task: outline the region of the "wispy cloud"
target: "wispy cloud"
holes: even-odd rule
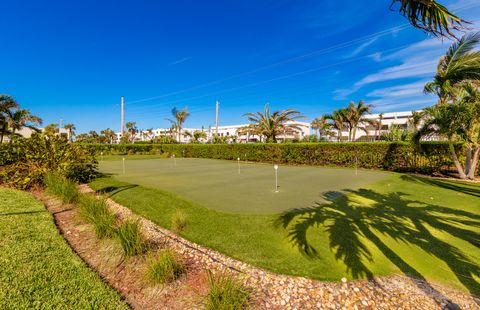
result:
[[[190,57],[186,57],[182,58],[173,62],[168,64],[170,66],[172,66],[180,64],[190,60],[192,58]]]
[[[349,58],[357,56],[359,54],[369,46],[375,42],[377,41],[379,36],[376,36],[364,43],[359,46],[353,51],[348,55],[344,58]]]

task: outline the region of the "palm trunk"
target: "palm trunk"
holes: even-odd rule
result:
[[[466,151],[465,171],[465,174],[468,175],[469,175],[471,167],[472,155],[472,149],[471,144],[467,144]]]
[[[459,174],[459,177],[462,179],[466,179],[467,177],[461,164],[457,156],[453,143],[450,140],[449,143],[449,147],[450,149],[453,162]]]
[[[0,129],[1,129],[0,134],[0,143],[4,143],[3,142],[5,131],[5,122],[2,122],[2,127]]]
[[[354,127],[353,130],[352,140],[355,141],[356,133],[356,127]]]
[[[468,179],[474,180],[479,157],[480,153],[480,146],[476,146],[473,156],[469,173],[467,174]]]

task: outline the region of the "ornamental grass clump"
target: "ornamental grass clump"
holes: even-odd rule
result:
[[[92,195],[81,195],[78,202],[79,212],[80,215],[84,220],[93,225],[96,236],[101,239],[104,238],[110,238],[114,237],[116,233],[116,229],[115,225],[116,221],[116,215],[109,211],[104,199],[99,199]]]
[[[184,212],[180,210],[176,210],[176,211],[172,216],[171,227],[173,232],[178,233],[179,233],[182,231],[183,231],[187,224],[187,221],[186,216]]]
[[[146,245],[142,238],[140,230],[140,224],[136,221],[130,220],[126,220],[123,224],[119,226],[117,230],[116,237],[120,244],[122,248],[124,256],[129,257],[135,256],[144,253],[146,249]]]
[[[228,310],[245,309],[248,307],[249,293],[237,279],[223,273],[221,274],[215,275],[209,269],[207,272],[207,277],[209,289],[205,302],[205,308],[208,310]]]
[[[43,181],[46,189],[48,193],[57,197],[61,199],[63,203],[72,203],[77,201],[79,194],[74,181],[70,180],[63,176],[59,174],[53,173],[49,173],[44,176]]]
[[[178,257],[174,251],[168,249],[162,251],[155,256],[149,258],[148,263],[147,277],[152,281],[158,283],[162,284],[167,283],[174,281],[180,277],[184,273],[186,269],[184,264]]]

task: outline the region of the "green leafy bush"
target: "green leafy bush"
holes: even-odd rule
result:
[[[42,184],[44,176],[48,173],[57,173],[75,181],[86,182],[96,175],[96,167],[97,163],[93,151],[78,144],[70,143],[63,138],[55,135],[48,136],[36,134],[29,138],[16,138],[10,143],[6,143],[0,144],[0,182],[12,186],[23,189],[28,188],[35,184]]]
[[[43,180],[45,186],[48,193],[58,197],[65,203],[72,203],[77,201],[79,194],[75,182],[64,177],[64,176],[57,173],[47,173]]]
[[[186,227],[187,223],[186,216],[184,212],[180,210],[176,210],[172,217],[171,229],[176,233],[180,233]]]
[[[248,305],[249,293],[238,280],[225,274],[214,275],[209,269],[207,275],[208,284],[209,288],[205,303],[205,308],[208,310],[228,310],[245,309]]]
[[[137,221],[127,220],[117,229],[116,237],[121,245],[124,255],[127,257],[135,256],[143,253],[146,249],[146,245],[142,239],[140,231],[140,226]]]
[[[94,144],[84,145],[93,152],[108,154],[174,154],[178,157],[205,158],[235,160],[239,157],[243,160],[262,162],[270,162],[290,164],[349,167],[354,167],[357,163],[359,168],[376,169],[381,169],[393,171],[431,172],[453,168],[448,145],[442,142],[423,142],[419,149],[412,144],[404,142],[320,142],[318,143],[279,143],[275,144],[269,143],[243,144],[160,144],[138,145],[134,144],[104,145]],[[458,143],[457,148],[461,148],[464,146]]]
[[[109,211],[104,199],[99,199],[92,195],[85,194],[80,196],[78,203],[79,211],[80,216],[89,223],[93,225],[95,233],[98,238],[113,238],[116,234],[116,229],[115,225],[116,221],[116,215]]]
[[[171,282],[177,279],[184,273],[186,268],[182,262],[178,259],[175,253],[171,250],[162,250],[158,255],[154,257],[150,257],[148,261],[148,265],[147,276],[151,281],[159,283],[166,283]]]

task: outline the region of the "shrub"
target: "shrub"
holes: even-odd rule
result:
[[[146,246],[142,238],[140,231],[140,226],[138,221],[126,220],[117,230],[116,236],[122,248],[124,255],[127,257],[135,256],[141,254],[146,250]]]
[[[155,257],[151,257],[148,262],[147,277],[152,281],[159,283],[166,283],[171,282],[179,278],[185,271],[185,267],[183,263],[177,257],[175,253],[171,250],[163,250]]]
[[[116,232],[115,228],[116,216],[108,210],[108,208],[104,199],[98,199],[92,195],[81,195],[78,204],[80,212],[80,216],[86,221],[94,226],[95,235],[99,238],[109,238],[114,237]]]
[[[9,143],[0,144],[0,183],[2,183],[22,189],[26,189],[36,184],[41,184],[44,178],[47,173],[57,173],[75,181],[86,182],[96,175],[96,162],[93,151],[79,144],[70,143],[63,138],[55,135],[49,136],[39,134],[35,134],[30,138],[15,138]]]
[[[249,293],[238,280],[225,274],[214,275],[209,269],[207,272],[207,277],[209,288],[208,295],[207,293],[205,304],[206,309],[213,310],[222,310],[245,309],[248,305]]]
[[[44,184],[48,193],[58,197],[65,203],[71,203],[75,202],[78,198],[79,193],[78,192],[75,182],[72,181],[57,173],[47,173],[43,179]]]
[[[180,210],[177,209],[173,215],[172,214],[171,227],[172,231],[178,234],[179,233],[186,227],[187,223],[186,217],[184,212]]]
[[[282,143],[228,144],[157,144],[139,145],[135,144],[117,145],[104,145],[96,144],[84,145],[91,150],[98,153],[102,151],[106,154],[127,154],[127,152],[138,154],[149,153],[175,155],[179,157],[202,158],[235,160],[239,157],[243,160],[262,162],[270,162],[290,164],[329,166],[354,167],[357,161],[359,168],[376,169],[381,169],[393,171],[432,172],[447,169],[454,169],[447,144],[442,142],[423,142],[418,150],[412,143],[399,142],[320,142],[318,143]],[[462,144],[458,144],[456,148],[462,148]]]

